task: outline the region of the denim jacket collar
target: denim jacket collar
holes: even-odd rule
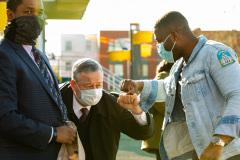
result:
[[[187,65],[190,63],[191,63],[191,62],[196,56],[202,48],[205,43],[207,42],[207,38],[206,38],[202,35],[201,34],[198,38],[199,40],[193,51],[190,56],[188,60]]]

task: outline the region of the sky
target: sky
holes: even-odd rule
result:
[[[179,11],[186,17],[192,30],[198,28],[202,30],[240,30],[240,0],[90,0],[82,20],[47,20],[48,25],[46,25],[46,52],[51,52],[60,55],[61,51],[61,34],[95,34],[99,35],[100,30],[130,30],[130,23],[140,23],[140,30],[149,31],[153,31],[154,24],[161,16],[170,11]]]

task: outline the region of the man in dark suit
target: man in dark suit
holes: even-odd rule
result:
[[[119,144],[120,134],[121,132],[135,139],[146,139],[152,136],[153,132],[153,121],[151,117],[148,113],[142,112],[138,104],[138,97],[135,95],[129,95],[128,100],[135,103],[137,105],[125,106],[128,108],[126,109],[120,106],[117,102],[117,98],[103,89],[103,73],[102,68],[99,63],[91,59],[83,58],[74,63],[72,71],[72,81],[59,86],[60,88],[63,99],[68,111],[68,116],[76,125],[78,129],[78,132],[84,148],[86,156],[86,160],[115,160]]]
[[[0,42],[0,158],[5,160],[9,159],[24,160],[31,159],[38,160],[56,160],[60,148],[62,143],[66,143],[71,144],[74,140],[76,136],[76,131],[69,127],[65,126],[66,115],[66,108],[62,101],[56,78],[45,55],[35,48],[36,39],[39,35],[41,31],[43,23],[42,17],[43,13],[43,5],[41,0],[9,0],[7,3],[7,13],[8,23],[4,31],[4,37]]]

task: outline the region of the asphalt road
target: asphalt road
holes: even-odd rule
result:
[[[120,142],[119,147],[119,149],[117,155],[117,160],[156,160],[155,156],[154,154],[150,154],[146,152],[141,150],[141,145],[142,141],[136,140],[133,139],[123,134],[121,134]]]

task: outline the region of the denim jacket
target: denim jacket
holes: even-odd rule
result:
[[[214,134],[233,136],[234,140],[230,144],[225,146],[223,149],[221,160],[240,154],[240,139],[238,138],[240,134],[240,69],[236,53],[229,47],[215,41],[207,40],[204,36],[200,36],[199,41],[188,60],[187,64],[183,66],[183,60],[182,58],[176,61],[170,72],[170,76],[163,80],[144,80],[144,86],[140,96],[140,106],[143,111],[147,111],[155,101],[166,101],[165,116],[163,127],[163,131],[169,120],[175,103],[176,87],[179,75],[182,71],[182,84],[181,86],[183,106],[186,113],[186,121],[191,139],[199,158],[203,151],[210,143]]]

